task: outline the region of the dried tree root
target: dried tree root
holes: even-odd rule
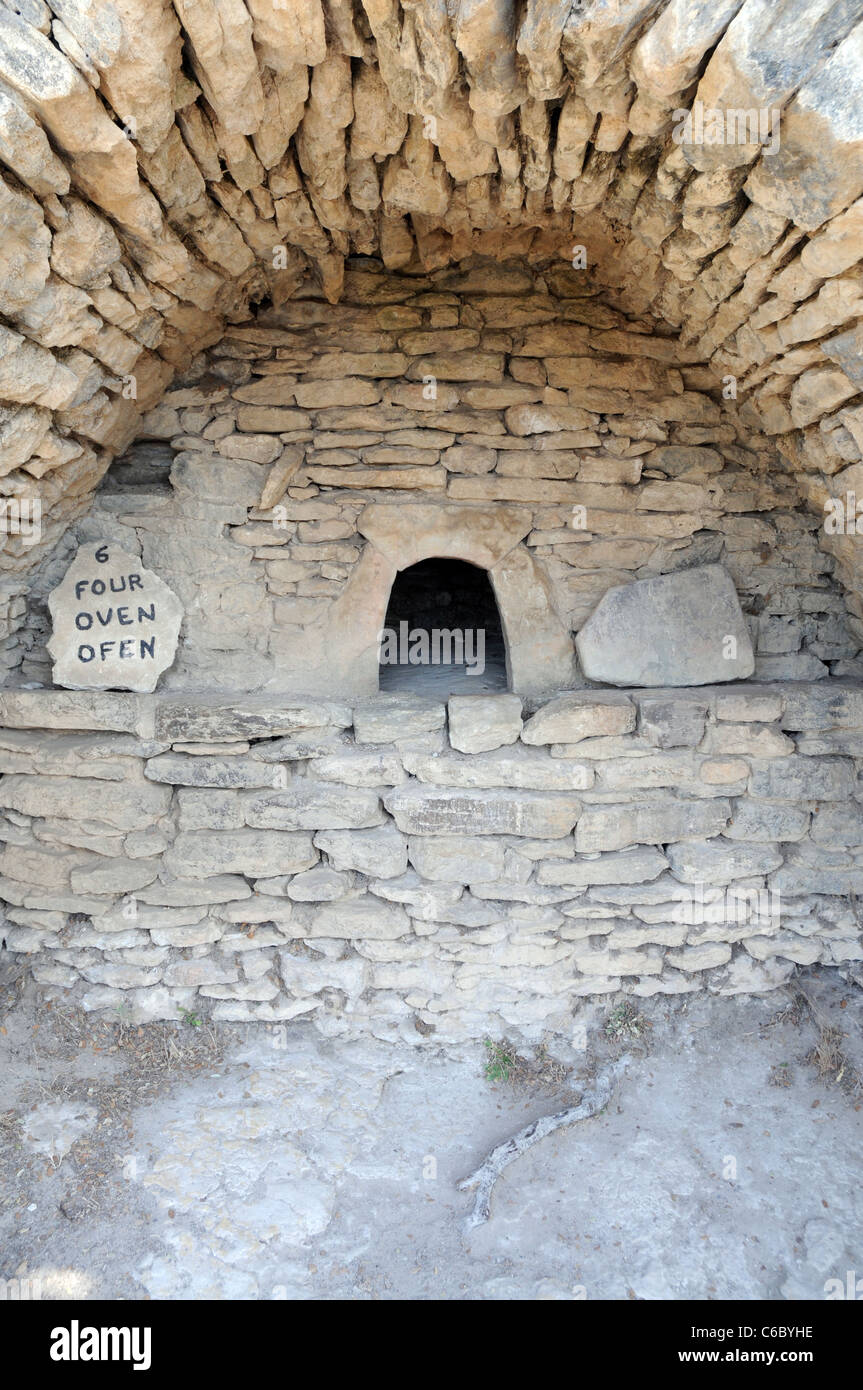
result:
[[[591,1089],[585,1092],[579,1104],[536,1120],[512,1137],[495,1147],[475,1171],[457,1184],[459,1190],[478,1188],[473,1208],[465,1221],[465,1230],[469,1231],[489,1220],[491,1195],[494,1184],[505,1168],[538,1142],[553,1132],[596,1114],[607,1104],[616,1082],[632,1059],[632,1055],[626,1052],[596,1079]]]

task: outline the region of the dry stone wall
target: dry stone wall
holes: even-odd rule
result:
[[[860,675],[859,630],[818,517],[805,508],[797,477],[769,439],[752,431],[714,373],[648,317],[631,320],[606,305],[574,269],[554,263],[542,272],[514,263],[416,277],[390,274],[372,260],[346,272],[343,301],[334,307],[313,290],[228,332],[141,422],[141,439],[113,468],[90,508],[48,559],[20,579],[11,603],[4,659],[16,680],[50,682],[46,598],[71,561],[76,542],[108,542],[138,556],[180,596],[185,612],[180,649],[163,688],[369,693],[377,689],[377,639],[395,572],[430,555],[454,555],[490,570],[509,641],[513,688],[524,694],[552,693],[578,681],[571,641],[609,587],[703,565],[722,563],[734,581],[751,631],[759,680]]]
[[[708,989],[722,995],[770,990],[785,981],[798,963],[859,961],[863,948],[853,895],[863,892],[863,827],[858,776],[863,765],[863,694],[854,684],[828,683],[738,684],[688,691],[576,692],[533,704],[511,695],[451,698],[449,706],[405,695],[352,704],[55,691],[8,691],[0,695],[3,938],[6,949],[27,954],[43,992],[117,1019],[177,1018],[187,1011],[226,1020],[283,1021],[307,1015],[326,1033],[449,1040],[507,1031],[535,1039],[548,1029],[569,1031],[583,997],[620,992],[637,996]]]

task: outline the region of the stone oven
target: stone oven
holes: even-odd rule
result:
[[[598,995],[768,992],[805,964],[861,960],[863,617],[856,518],[863,438],[860,259],[863,250],[863,134],[858,121],[863,29],[845,7],[786,4],[466,5],[221,0],[219,25],[197,6],[124,0],[102,28],[100,7],[61,6],[62,23],[36,3],[0,11],[0,175],[7,227],[0,379],[4,509],[0,715],[0,893],[4,947],[27,955],[41,990],[113,1017],[283,1021],[306,1015],[327,1032],[442,1039],[569,1030],[582,1000]],[[705,140],[677,117],[738,107],[777,112],[781,141]]]

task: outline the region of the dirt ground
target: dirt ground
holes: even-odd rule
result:
[[[764,998],[651,1000],[621,1009],[606,1003],[585,1005],[586,1047],[557,1042],[531,1058],[477,1044],[460,1049],[324,1040],[305,1022],[279,1029],[102,1023],[57,1005],[46,1008],[17,966],[0,973],[0,1277],[40,1298],[187,1299],[825,1299],[863,1279],[863,1089],[863,992],[857,979],[824,968],[801,971],[791,988]],[[594,1116],[553,1132],[506,1168],[493,1188],[489,1221],[468,1229],[474,1194],[456,1186],[494,1147],[532,1121],[571,1105],[625,1053],[631,1058],[608,1103]]]

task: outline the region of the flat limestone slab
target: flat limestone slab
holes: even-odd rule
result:
[[[754,670],[754,655],[750,636],[731,577],[721,565],[708,565],[612,588],[604,596],[576,637],[576,648],[584,675],[589,679],[625,687],[694,686],[749,678]]]
[[[73,689],[121,689],[152,693],[162,672],[173,663],[184,610],[178,597],[154,572],[145,568],[139,559],[109,542],[82,545],[59,586],[51,594],[48,601],[54,629],[47,648],[53,659],[54,684]]]
[[[384,798],[384,803],[400,830],[411,835],[507,834],[536,838],[561,838],[571,833],[581,811],[582,802],[569,795],[551,792],[521,791],[516,798],[507,789],[467,790],[433,787],[417,784],[395,789]]]

